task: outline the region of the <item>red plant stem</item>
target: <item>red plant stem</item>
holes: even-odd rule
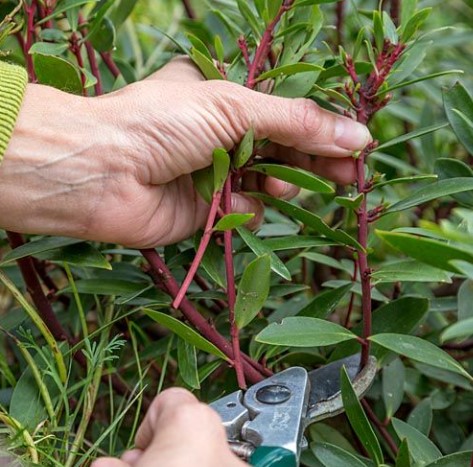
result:
[[[363,336],[366,342],[362,347],[361,365],[365,366],[368,361],[369,356],[370,344],[367,339],[371,334],[372,327],[371,306],[371,283],[370,279],[371,273],[368,263],[367,255],[368,235],[369,234],[367,204],[367,197],[365,193],[362,203],[357,211],[358,223],[358,240],[363,249],[357,252],[358,258],[358,265],[360,277],[362,293]],[[358,193],[364,193],[365,182],[365,170],[364,166],[365,156],[364,150],[360,155],[356,162],[357,181]]]
[[[17,260],[18,265],[26,286],[27,290],[31,297],[42,319],[57,341],[64,341],[69,339],[66,332],[59,322],[51,306],[44,293],[35,270],[33,259],[30,257],[25,257]],[[22,246],[24,242],[21,234],[7,231],[8,240],[12,249]]]
[[[190,0],[182,0],[182,3],[187,16],[190,19],[196,19],[196,15],[194,10],[191,4]]]
[[[393,21],[396,26],[399,26],[400,16],[400,1],[398,0],[391,0],[390,13],[390,15]]]
[[[120,70],[113,59],[111,53],[109,52],[101,52],[100,54],[102,59],[104,63],[107,67],[114,77],[115,79],[119,77],[121,75],[121,71]]]
[[[245,37],[241,36],[238,40],[238,45],[241,51],[246,65],[248,69],[251,67],[251,62],[249,54],[248,45]]]
[[[227,283],[227,296],[231,337],[234,359],[234,366],[236,373],[238,385],[242,389],[246,389],[246,383],[242,364],[239,339],[239,330],[235,320],[235,311],[236,293],[233,260],[233,243],[232,241],[233,233],[231,229],[224,232],[224,246],[225,264]],[[224,186],[223,208],[225,214],[231,213],[232,178],[231,172],[228,176]]]
[[[82,56],[81,51],[81,45],[75,32],[73,32],[71,36],[71,43],[70,50],[76,58],[77,63],[80,68],[83,69],[84,65]],[[80,73],[83,90],[83,95],[87,95],[86,88],[85,90],[86,79],[85,75],[81,69],[81,73]]]
[[[85,40],[84,43],[86,50],[91,71],[91,72],[97,81],[94,87],[96,96],[103,95],[103,90],[101,82],[101,75],[99,70],[94,48],[89,40]],[[84,38],[87,36],[88,32],[87,28],[83,26],[87,23],[86,22],[80,13],[79,16],[79,25],[81,28],[81,33]]]
[[[36,77],[33,62],[33,58],[29,51],[34,42],[34,20],[37,8],[36,0],[32,0],[31,4],[29,6],[25,1],[24,6],[26,18],[26,39],[24,42],[24,53],[26,61],[28,74],[30,82],[36,82]]]
[[[396,457],[399,450],[397,445],[389,432],[383,424],[378,418],[367,401],[364,398],[361,402],[366,413],[368,417],[376,427],[379,432],[392,452],[394,458]]]
[[[253,90],[256,85],[258,76],[262,71],[270,53],[272,44],[274,37],[274,32],[284,13],[290,10],[293,5],[295,0],[284,0],[278,12],[275,17],[267,27],[257,48],[252,62],[249,68],[247,80],[245,86]]]
[[[337,40],[337,44],[342,46],[344,38],[345,9],[346,5],[345,4],[345,0],[340,0],[336,5],[336,22]]]
[[[344,326],[349,329],[350,324],[350,320],[353,309],[354,303],[355,293],[351,292],[349,304],[347,314],[345,320]],[[355,282],[357,277],[358,271],[358,261],[354,261],[354,270],[352,278],[352,281]]]
[[[85,45],[91,71],[97,81],[94,87],[96,96],[99,96],[103,94],[103,90],[101,80],[101,75],[98,66],[97,60],[95,55],[95,51],[90,41],[85,41]]]
[[[359,78],[356,72],[354,63],[351,57],[346,58],[345,67],[353,82],[353,86],[347,85],[345,90],[356,110],[357,121],[363,124],[368,124],[372,116],[387,104],[391,97],[378,98],[377,93],[405,49],[405,44],[393,44],[386,40],[377,58],[375,68],[364,83],[360,84]],[[369,213],[367,207],[367,195],[371,188],[365,177],[365,159],[373,149],[377,146],[377,142],[373,142],[361,151],[356,162],[356,169],[357,189],[359,194],[364,194],[363,200],[356,213],[358,222],[358,240],[363,249],[359,251],[357,259],[362,291],[363,339],[361,365],[365,366],[368,361],[370,346],[369,337],[372,331],[371,279],[371,270],[368,263],[367,250],[369,230],[369,223],[376,220],[378,212]]]
[[[201,335],[211,342],[225,354],[230,359],[232,364],[234,362],[232,345],[194,308],[191,302],[184,298],[181,303],[179,309],[187,320],[194,326]],[[141,252],[150,265],[154,272],[159,278],[168,294],[175,299],[179,290],[179,286],[164,262],[159,255],[154,249],[142,249]],[[243,357],[243,367],[246,378],[253,384],[258,382],[263,379],[262,371],[256,370],[254,365],[258,365],[257,363],[251,364]]]
[[[175,309],[178,309],[184,297],[196,274],[212,236],[213,228],[222,196],[222,191],[218,191],[214,193],[212,200],[203,235],[193,261],[180,289],[173,302],[172,305]]]

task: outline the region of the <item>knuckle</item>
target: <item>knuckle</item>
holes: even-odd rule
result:
[[[320,108],[315,103],[308,99],[301,98],[293,100],[292,114],[291,116],[293,121],[297,122],[300,128],[300,132],[304,135],[317,135],[321,130]]]

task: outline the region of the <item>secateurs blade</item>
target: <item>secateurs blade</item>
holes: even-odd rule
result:
[[[258,467],[298,467],[300,460],[301,449],[307,444],[303,435],[308,425],[344,412],[340,386],[340,369],[344,366],[358,397],[362,397],[370,387],[376,374],[376,358],[370,357],[366,366],[360,370],[360,353],[334,362],[309,372],[301,367],[293,367],[272,376],[252,386],[246,391],[239,390],[212,403],[211,407],[219,413],[226,431],[228,440],[233,451],[252,465]]]

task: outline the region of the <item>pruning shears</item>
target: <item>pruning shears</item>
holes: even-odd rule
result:
[[[358,398],[362,397],[369,389],[376,374],[376,358],[370,357],[368,363],[360,371],[360,353],[328,364],[310,372],[301,367],[292,367],[268,378],[252,386],[244,392],[240,390],[230,394],[212,403],[211,407],[218,412],[222,419],[230,446],[237,455],[255,467],[299,467],[301,450],[308,445],[303,435],[306,428],[311,424],[336,415],[344,411],[340,386],[340,370],[344,365]]]

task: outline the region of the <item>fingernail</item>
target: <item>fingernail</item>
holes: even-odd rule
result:
[[[359,123],[347,118],[338,118],[336,122],[335,131],[335,143],[340,147],[345,149],[354,150],[352,151],[363,149],[372,139],[371,135],[367,127]]]

